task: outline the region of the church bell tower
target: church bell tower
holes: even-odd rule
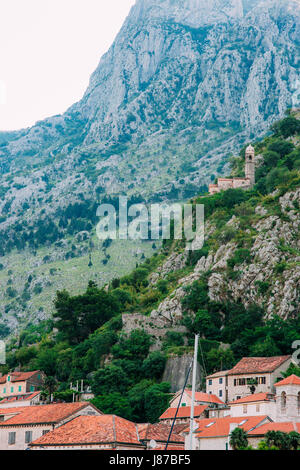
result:
[[[246,150],[245,157],[245,176],[250,179],[251,186],[254,186],[255,182],[255,151],[253,146],[249,145]]]

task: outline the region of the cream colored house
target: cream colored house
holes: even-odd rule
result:
[[[212,418],[197,421],[197,427],[193,434],[193,450],[231,450],[229,441],[231,432],[237,427],[243,428],[246,432],[257,428],[262,425],[272,421],[268,416],[261,416],[235,417],[227,416],[227,417],[216,419],[210,419]],[[183,434],[185,435],[185,448],[188,449],[189,443],[189,429],[187,428]]]
[[[41,393],[42,392],[38,391],[36,392],[32,392],[28,393],[9,396],[6,397],[0,401],[0,407],[1,409],[6,408],[12,408],[28,406],[37,405],[41,403]]]
[[[218,407],[224,407],[224,402],[219,397],[215,395],[202,392],[195,392],[195,405],[204,405]],[[191,406],[192,400],[192,390],[186,389],[183,394],[182,400],[180,405],[184,407],[187,406]],[[170,402],[170,408],[177,408],[179,403],[182,392],[180,389],[174,396]]]
[[[255,357],[243,358],[233,369],[206,376],[206,388],[208,393],[217,394],[221,388],[217,388],[222,386],[222,393],[225,394],[224,401],[227,403],[248,396],[252,391],[250,387],[254,387],[254,393],[261,393],[274,394],[275,390],[274,385],[285,371],[287,370],[292,361],[292,356],[278,356],[274,357]]]
[[[31,442],[41,437],[49,432],[73,419],[78,416],[85,415],[92,416],[100,415],[103,413],[89,403],[80,402],[78,403],[70,403],[30,406],[14,408],[8,408],[0,409],[0,450],[25,450]]]
[[[229,413],[231,417],[250,416],[255,416],[266,415],[270,417],[273,421],[276,419],[276,405],[275,396],[271,394],[263,393],[259,393],[257,394],[253,394],[229,403],[230,409]]]
[[[248,436],[248,444],[256,448],[268,431],[275,430],[288,433],[292,431],[300,432],[300,378],[294,375],[292,375],[287,378],[275,383],[276,395],[265,393],[251,394],[243,398],[230,402],[230,416],[214,419],[212,418],[196,420],[197,426],[193,434],[194,449],[199,450],[230,450],[230,435],[235,428],[239,427],[245,430]],[[186,438],[186,447],[189,443],[188,438],[189,428],[183,431]]]
[[[228,401],[228,380],[227,375],[229,371],[227,370],[223,371],[217,372],[206,377],[206,390],[208,394],[216,396],[224,402]]]

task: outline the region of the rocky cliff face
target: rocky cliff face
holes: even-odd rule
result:
[[[265,319],[270,319],[277,315],[284,319],[296,318],[299,314],[300,284],[300,245],[299,234],[300,222],[299,218],[300,190],[297,189],[278,198],[278,210],[275,216],[273,209],[258,205],[251,223],[246,231],[241,225],[239,217],[234,216],[221,230],[209,222],[206,228],[206,235],[207,241],[216,236],[220,241],[218,245],[205,256],[201,257],[191,272],[179,278],[176,288],[151,312],[150,317],[143,317],[139,315],[139,328],[146,328],[149,323],[155,328],[177,331],[182,322],[185,311],[182,301],[187,294],[187,289],[196,281],[206,278],[208,286],[208,293],[210,300],[224,304],[233,301],[242,303],[246,308],[254,304],[260,306],[266,313]],[[234,255],[238,249],[238,243],[234,241],[222,242],[223,236],[230,228],[236,233],[244,233],[243,239],[251,234],[252,240],[249,259],[234,267],[234,276],[228,272],[228,262]],[[187,252],[177,252],[170,255],[164,263],[151,275],[150,284],[154,288],[159,280],[168,278],[171,273],[181,272],[186,265],[187,259]],[[127,333],[138,327],[127,322],[127,318],[124,322],[124,328]],[[278,197],[277,191],[270,197]]]
[[[27,225],[26,231],[35,233],[38,225],[50,220],[58,226],[58,210],[63,224],[56,229],[64,232],[65,210],[69,204],[89,200],[95,202],[100,195],[139,194],[146,199],[184,199],[199,193],[199,189],[228,168],[228,156],[238,151],[244,143],[265,132],[271,122],[299,100],[299,63],[300,11],[299,0],[137,0],[111,48],[102,58],[92,77],[84,97],[63,115],[53,117],[37,123],[32,128],[8,134],[0,134],[0,208],[1,212],[0,233],[4,240],[11,239]],[[17,249],[21,250],[28,241],[25,237]],[[85,224],[78,228],[78,233],[86,228]],[[48,258],[44,252],[40,259]]]
[[[222,128],[231,128],[235,136],[242,128],[247,136],[259,133],[291,105],[299,77],[299,47],[300,17],[298,0],[216,0],[208,2],[204,0],[138,0],[108,53],[102,58],[98,67],[92,76],[89,87],[81,101],[69,109],[65,115],[48,119],[23,132],[1,152],[4,168],[18,157],[47,155],[52,147],[63,149],[63,154],[70,154],[73,147],[83,148],[96,143],[98,151],[118,142],[130,142],[160,133],[176,136],[179,130],[195,128],[200,140],[210,141],[214,136],[210,129],[217,124]],[[226,141],[231,136],[225,133],[222,140]],[[205,149],[200,157],[205,156]]]

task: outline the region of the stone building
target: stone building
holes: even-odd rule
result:
[[[249,189],[254,186],[255,182],[255,151],[253,146],[249,145],[246,150],[245,155],[245,177],[223,178],[218,178],[217,184],[209,184],[209,192],[211,195],[230,189],[235,189],[240,188],[245,189]]]
[[[12,396],[18,394],[23,394],[31,392],[40,391],[42,388],[45,376],[45,375],[42,371],[36,370],[38,371],[24,372],[11,372],[1,377],[0,378],[0,397],[4,398],[5,397]]]
[[[292,375],[286,378],[275,384],[276,392],[276,421],[279,422],[288,422],[286,421],[300,422],[300,378],[295,375]]]
[[[30,406],[0,409],[0,450],[25,450],[33,440],[37,440],[48,433],[79,416],[84,415],[93,416],[102,415],[102,413],[90,403],[78,402],[80,403],[68,403]]]
[[[127,450],[131,451],[138,450],[164,450],[170,434],[171,427],[161,423],[153,424],[137,424],[122,418],[115,415],[104,415],[100,416],[79,416],[39,438],[30,444],[30,450],[119,450],[117,451]],[[170,439],[168,450],[184,450],[184,437],[178,434],[174,430]]]
[[[247,396],[251,393],[250,387],[254,387],[252,392],[259,393],[264,393],[271,394],[275,393],[274,385],[281,376],[281,374],[287,370],[292,361],[292,356],[277,356],[273,357],[256,357],[244,358],[240,361],[230,370],[210,375],[206,377],[206,389],[209,394],[214,394],[224,399],[225,403],[240,399]]]

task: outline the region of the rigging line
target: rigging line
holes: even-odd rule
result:
[[[205,363],[204,356],[201,344],[201,338],[199,334],[199,345],[201,353],[203,369],[204,369],[205,377],[207,377],[207,371]],[[218,422],[218,417],[217,415],[216,420],[215,419],[217,431],[220,430],[220,426]],[[211,405],[213,403],[212,399],[211,397],[210,401]]]
[[[185,381],[177,408],[175,416],[173,420],[171,428],[166,445],[165,450],[166,451],[168,447],[171,437],[174,427],[177,417],[178,413],[185,390],[187,385],[188,380],[193,364],[194,361],[192,360],[189,367],[187,375]]]

